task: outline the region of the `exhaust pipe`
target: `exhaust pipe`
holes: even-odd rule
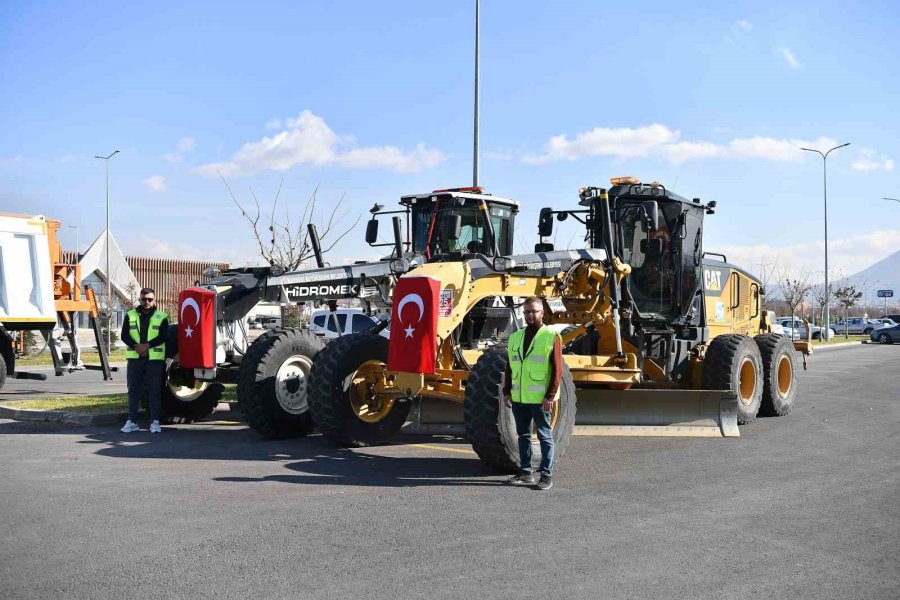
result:
[[[309,223],[307,226],[310,241],[318,268],[324,268],[324,263],[321,251],[320,242],[315,224]]]

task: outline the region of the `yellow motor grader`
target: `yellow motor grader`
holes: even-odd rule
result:
[[[702,251],[703,217],[714,212],[715,204],[682,198],[656,183],[646,185],[632,178],[617,178],[609,189],[591,187],[580,190],[579,209],[569,210],[542,209],[539,225],[541,240],[533,254],[499,257],[448,253],[408,272],[399,279],[394,295],[391,339],[365,333],[338,339],[321,351],[310,372],[309,404],[313,418],[321,432],[342,446],[385,443],[401,430],[415,401],[421,411],[438,406],[457,406],[474,449],[481,458],[500,470],[515,470],[518,453],[512,414],[501,400],[508,331],[489,322],[517,323],[508,317],[527,296],[543,298],[546,324],[561,329],[565,367],[551,421],[559,457],[573,432],[612,435],[739,436],[738,424],[748,424],[758,415],[784,415],[791,411],[797,392],[796,351],[809,354],[809,341],[796,342],[772,332],[761,303],[764,291],[759,280],[721,256]],[[435,327],[408,354],[422,353],[430,367],[411,371],[389,368],[389,344],[402,343],[426,313],[434,317]],[[553,221],[572,218],[584,223],[586,249],[558,250],[542,240],[552,234]],[[404,296],[404,280],[425,278],[438,292],[433,302]],[[439,225],[450,239],[459,227],[450,217]]]

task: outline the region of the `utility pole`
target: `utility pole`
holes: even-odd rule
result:
[[[480,53],[479,49],[480,27],[480,0],[475,0],[475,69],[474,92],[474,125],[473,148],[473,187],[478,187],[479,183],[479,78],[479,61]]]
[[[834,147],[823,153],[819,150],[807,148],[802,148],[800,150],[814,152],[820,155],[823,160],[823,193],[824,201],[825,265],[825,286],[826,294],[829,293],[828,243],[827,195],[827,157],[834,150],[851,145],[849,143],[845,143]],[[830,317],[828,304],[826,304],[824,314],[824,326],[822,336],[827,340],[829,336]]]
[[[104,160],[106,169],[106,222],[105,245],[106,256],[107,302],[107,352],[111,351],[112,305],[110,262],[110,214],[109,191],[109,160],[120,151],[116,150],[107,156],[94,156],[94,158]]]

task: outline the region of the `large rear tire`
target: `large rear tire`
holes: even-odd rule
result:
[[[0,390],[4,386],[7,375],[7,368],[6,361],[2,354],[0,354]]]
[[[738,424],[750,424],[756,417],[760,408],[763,390],[763,369],[760,349],[751,337],[737,334],[720,335],[713,339],[706,350],[702,373],[702,389],[715,390],[731,390],[738,396]]]
[[[323,343],[312,333],[297,329],[283,329],[257,338],[248,349],[238,371],[237,394],[238,404],[249,426],[264,437],[272,439],[302,436],[311,432],[314,426],[308,407],[308,391],[309,375],[313,362],[323,347]]]
[[[795,358],[793,345],[789,339],[777,334],[762,334],[754,338],[761,354],[763,370],[763,390],[759,414],[761,416],[783,416],[789,414],[794,404],[797,392],[797,380]]]
[[[386,396],[377,395],[372,392],[372,385],[379,369],[383,369],[387,361],[389,342],[385,337],[368,333],[361,333],[341,337],[329,343],[321,353],[313,366],[310,377],[310,410],[319,430],[334,443],[341,446],[358,447],[385,444],[399,433],[409,414],[411,403]]]
[[[516,472],[520,469],[518,449],[518,442],[512,410],[503,403],[502,394],[503,378],[508,360],[507,347],[499,346],[486,351],[472,369],[466,387],[464,401],[464,414],[466,431],[473,448],[480,458],[497,470],[504,472]],[[564,368],[560,383],[559,399],[551,415],[551,424],[554,442],[554,459],[558,460],[565,452],[571,438],[576,416],[576,398],[574,382],[567,367],[563,364]]]
[[[161,399],[162,418],[165,423],[188,423],[206,418],[215,410],[224,392],[224,386],[220,383],[199,381],[194,378],[192,370],[181,368],[177,353],[174,358],[166,361],[166,376],[164,380]]]

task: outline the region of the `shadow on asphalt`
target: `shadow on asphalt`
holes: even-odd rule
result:
[[[255,477],[233,476],[216,477],[212,480],[224,483],[246,483],[275,482],[302,485],[323,485],[387,487],[446,486],[499,486],[498,474],[474,455],[460,456],[452,455],[422,456],[420,452],[406,456],[386,456],[381,453],[395,447],[405,454],[407,445],[422,443],[457,449],[470,447],[464,438],[441,435],[401,435],[395,444],[368,449],[351,449],[335,447],[319,434],[294,439],[266,440],[247,428],[204,428],[202,423],[186,427],[166,427],[161,435],[152,435],[146,430],[129,434],[121,433],[117,427],[101,428],[88,428],[52,423],[25,423],[12,422],[0,424],[0,434],[76,434],[84,437],[75,443],[96,446],[94,453],[99,456],[130,459],[177,459],[219,461],[253,461],[279,463],[279,473]],[[431,454],[442,450],[426,449]]]

